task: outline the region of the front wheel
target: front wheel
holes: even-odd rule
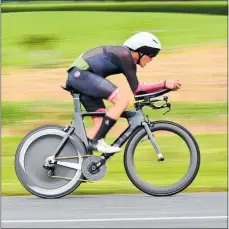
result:
[[[159,162],[157,160],[158,158],[155,150],[148,137],[146,130],[142,126],[134,132],[127,144],[124,155],[124,164],[126,172],[131,182],[140,190],[150,195],[157,196],[169,196],[180,192],[189,186],[195,178],[198,172],[200,164],[200,151],[197,142],[189,131],[183,127],[175,123],[166,121],[158,121],[153,123],[152,121],[150,129],[160,151],[166,160]]]

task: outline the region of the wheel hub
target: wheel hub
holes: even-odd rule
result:
[[[47,157],[43,166],[45,169],[54,169],[55,167],[55,162],[56,162],[54,158],[54,156],[49,156],[51,157]]]

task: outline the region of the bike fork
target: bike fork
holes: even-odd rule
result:
[[[142,122],[142,124],[144,127],[153,146],[157,154],[158,158],[158,162],[160,161],[164,161],[164,158],[157,145],[155,139],[152,134],[148,124],[147,122]]]

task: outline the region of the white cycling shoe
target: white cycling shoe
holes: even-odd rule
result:
[[[95,145],[96,148],[99,152],[107,154],[110,154],[119,152],[121,150],[120,147],[116,146],[111,146],[106,143],[103,138],[99,140],[98,140],[96,144]]]

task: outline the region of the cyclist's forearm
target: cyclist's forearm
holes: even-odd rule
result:
[[[165,87],[165,81],[159,81],[161,82],[151,83],[139,83],[137,89],[133,92],[134,94],[135,95],[139,93],[139,92],[150,93],[160,89],[164,89]]]

